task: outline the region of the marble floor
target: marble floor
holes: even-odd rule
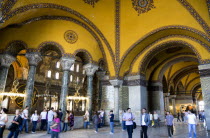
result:
[[[126,131],[122,132],[120,127],[115,127],[115,133],[114,135],[110,135],[109,132],[109,127],[102,127],[104,128],[100,128],[98,133],[97,134],[91,129],[83,130],[85,129],[74,129],[76,130],[60,133],[60,138],[127,138],[127,133]],[[168,138],[167,133],[167,129],[164,125],[163,127],[155,128],[149,128],[148,130],[148,134],[149,138]],[[174,128],[175,132],[173,138],[188,138],[188,134],[187,125],[182,123],[176,123]],[[50,135],[45,132],[36,131],[38,132],[34,134],[24,134],[24,133],[19,135],[19,138],[50,138]],[[203,125],[200,123],[197,127],[197,138],[210,138],[210,136],[204,129]],[[140,138],[140,127],[137,127],[137,129],[135,129],[133,134],[133,138]],[[6,138],[8,133],[7,129],[4,134],[4,137]]]

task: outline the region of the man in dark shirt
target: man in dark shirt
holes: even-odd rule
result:
[[[109,114],[110,122],[110,134],[114,134],[114,117],[113,110],[111,110]]]

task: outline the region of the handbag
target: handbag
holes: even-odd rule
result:
[[[136,129],[136,122],[133,121],[133,129]],[[131,112],[132,117],[133,119],[133,116]]]
[[[16,131],[17,127],[18,126],[14,123],[12,123],[8,128],[9,131]]]

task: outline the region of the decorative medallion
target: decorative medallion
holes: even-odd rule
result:
[[[65,32],[64,37],[67,42],[72,44],[76,42],[78,40],[78,36],[74,31],[70,30],[69,30]]]
[[[134,9],[138,12],[138,15],[143,13],[147,12],[153,8],[155,8],[153,0],[132,0],[132,4]]]
[[[96,3],[100,0],[83,0],[84,2],[93,6],[94,8],[95,3]]]

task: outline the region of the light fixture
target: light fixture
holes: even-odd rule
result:
[[[95,3],[96,3],[100,0],[83,0],[84,2],[93,6],[94,8]]]

